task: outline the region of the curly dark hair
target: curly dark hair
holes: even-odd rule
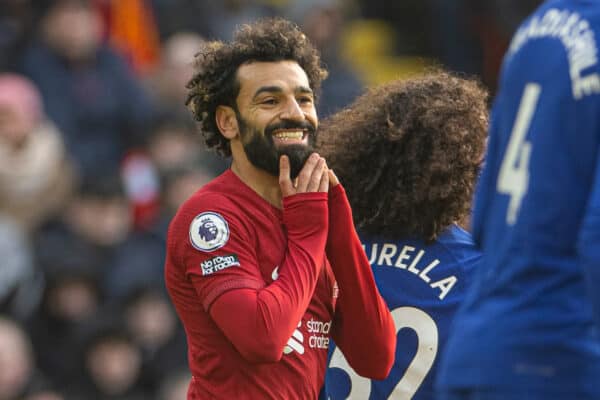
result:
[[[423,76],[405,81],[397,80],[372,89],[357,99],[352,105],[323,121],[317,150],[325,157],[346,188],[358,229],[369,234],[400,237],[413,237],[431,241],[450,225],[461,220],[469,214],[474,187],[484,153],[488,121],[488,93],[479,82],[441,71],[431,71]]]
[[[236,74],[239,67],[244,64],[255,61],[278,61],[289,60],[297,62],[306,73],[313,92],[318,93],[321,82],[328,75],[321,63],[320,56],[317,50],[295,24],[282,18],[268,18],[239,27],[232,42],[225,43],[218,41],[208,42],[195,57],[196,72],[188,84],[188,97],[186,103],[191,110],[196,120],[200,122],[200,128],[208,148],[213,148],[219,153],[225,156],[231,156],[229,141],[221,135],[215,121],[215,112],[218,105],[228,105],[237,110],[235,102],[240,89]]]

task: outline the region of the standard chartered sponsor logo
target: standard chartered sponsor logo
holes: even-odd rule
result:
[[[331,326],[331,321],[327,322],[318,321],[311,318],[307,323],[307,328],[309,335],[309,347],[314,348],[327,349],[329,345],[329,334]]]
[[[324,322],[312,318],[306,322],[306,330],[308,334],[308,345],[310,348],[323,349],[328,349],[330,340],[329,335],[332,321]],[[304,336],[301,330],[302,326],[302,321],[300,321],[297,327],[294,331],[283,350],[283,354],[289,354],[295,351],[300,354],[304,354],[305,349],[304,344]]]

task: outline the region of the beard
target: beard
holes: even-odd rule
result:
[[[243,147],[249,161],[256,167],[265,171],[274,176],[279,176],[279,161],[281,156],[285,155],[289,158],[290,164],[290,175],[291,179],[296,179],[309,156],[314,152],[314,148],[316,141],[316,129],[314,125],[308,121],[301,122],[287,121],[269,125],[265,128],[263,134],[255,127],[246,122],[237,112],[236,116],[242,139]],[[292,144],[280,146],[275,146],[273,139],[273,132],[282,129],[294,129],[305,130],[308,137],[308,145],[298,144]],[[249,142],[244,140],[250,137]]]

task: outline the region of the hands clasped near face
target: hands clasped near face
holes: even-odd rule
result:
[[[285,197],[300,193],[315,192],[327,192],[330,187],[336,186],[339,182],[332,170],[328,168],[325,159],[316,153],[312,153],[308,158],[296,179],[293,182],[290,177],[290,165],[288,157],[284,155],[280,157],[280,166],[279,183],[283,197]]]

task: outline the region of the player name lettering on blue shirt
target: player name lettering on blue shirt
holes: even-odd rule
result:
[[[532,17],[529,22],[520,28],[514,36],[506,56],[511,57],[530,40],[548,37],[560,39],[563,44],[568,55],[573,96],[575,100],[594,93],[600,93],[600,78],[597,73],[593,72],[584,75],[583,71],[597,64],[597,50],[595,37],[588,21],[575,12],[551,8],[542,15]]]
[[[390,267],[402,269],[412,273],[416,275],[425,282],[433,289],[439,290],[438,298],[442,301],[458,281],[457,277],[453,275],[444,277],[440,280],[439,277],[430,278],[430,274],[441,262],[437,258],[429,262],[421,261],[425,255],[425,250],[416,248],[405,244],[400,250],[396,244],[390,243],[373,243],[367,248],[363,245],[365,251],[369,258],[369,263],[374,266],[383,267]]]

